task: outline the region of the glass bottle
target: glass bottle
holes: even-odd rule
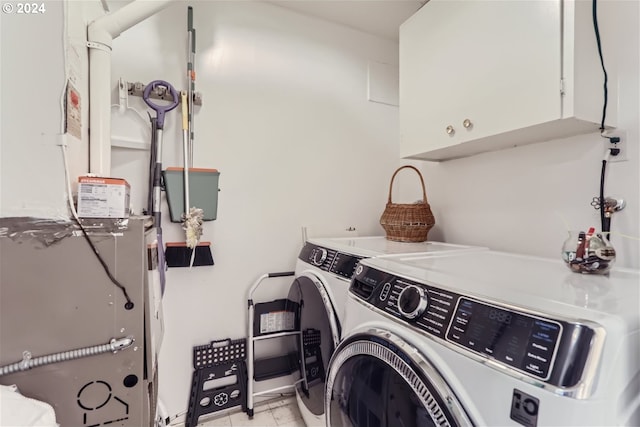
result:
[[[568,231],[569,235],[563,244],[562,253],[562,258],[571,270],[578,273],[595,274],[605,274],[609,272],[615,261],[616,254],[615,250],[611,245],[605,233],[594,233],[594,229],[591,228],[587,231]]]

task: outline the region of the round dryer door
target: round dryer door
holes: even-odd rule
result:
[[[387,427],[468,426],[473,424],[448,385],[432,365],[411,346],[399,337],[387,331],[372,329],[365,334],[358,334],[344,340],[336,350],[329,369],[325,402],[328,425],[350,427],[368,427],[372,426]]]
[[[325,284],[318,276],[306,272],[297,276],[290,288],[288,299],[300,302],[300,325],[302,332],[302,346],[303,376],[302,380],[297,386],[298,403],[302,405],[300,409],[305,421],[309,420],[313,424],[324,415],[324,387],[329,360],[338,344],[340,333],[339,324],[332,301]]]

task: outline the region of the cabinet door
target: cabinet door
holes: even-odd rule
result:
[[[560,87],[562,67],[561,1],[473,0],[431,0],[400,27],[400,101],[401,157],[424,157],[419,154],[558,119],[562,116]],[[468,118],[472,125],[465,129],[462,123]],[[447,134],[448,125],[454,129],[454,133]]]

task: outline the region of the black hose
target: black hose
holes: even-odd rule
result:
[[[609,238],[610,229],[610,225],[611,219],[606,214],[606,201],[604,195],[605,178],[606,172],[606,167],[607,161],[603,159],[602,164],[599,197],[599,205],[601,224],[601,229],[605,237]]]

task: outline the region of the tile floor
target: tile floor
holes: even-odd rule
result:
[[[306,427],[296,403],[295,397],[286,397],[259,405],[254,408],[254,417],[250,420],[246,413],[242,412],[236,412],[229,414],[216,417],[215,415],[200,417],[199,427],[229,426],[236,427]]]

